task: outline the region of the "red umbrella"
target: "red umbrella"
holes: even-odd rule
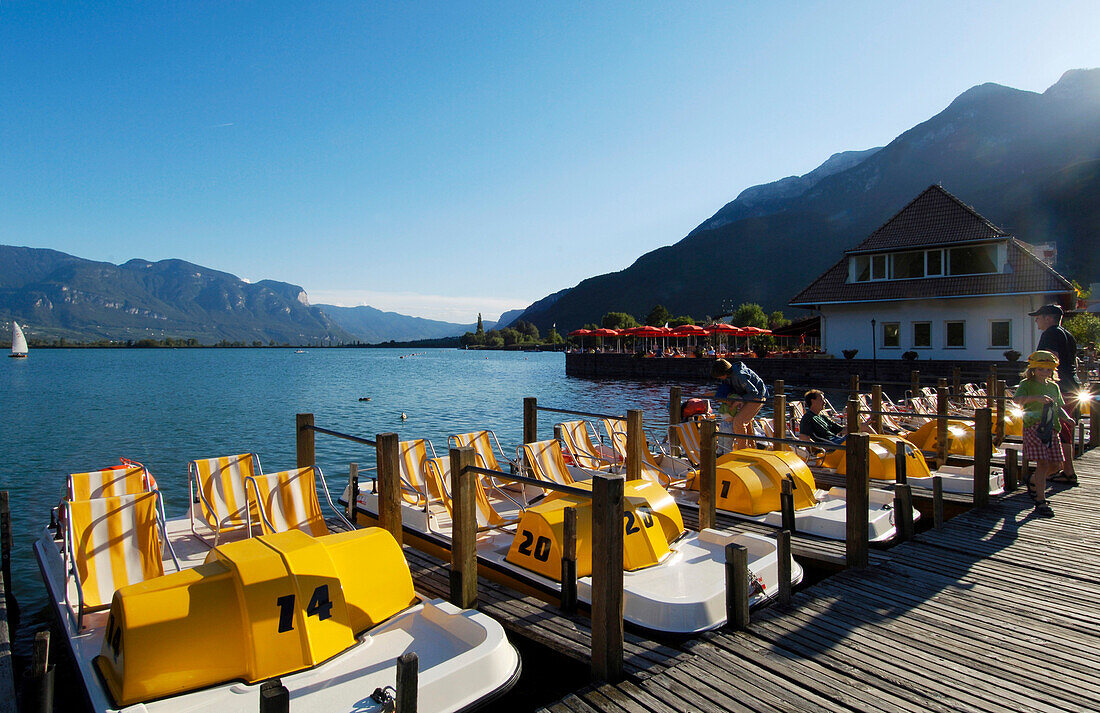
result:
[[[682,325],[672,329],[672,335],[677,336],[693,336],[704,335],[708,333],[708,330],[703,327],[696,325],[688,324],[686,325]]]
[[[618,351],[618,338],[622,336],[623,332],[619,330],[607,328],[600,328],[592,332],[592,335],[599,337],[616,338],[616,351]]]
[[[585,329],[576,329],[571,332],[566,336],[586,336],[592,334],[592,330]]]

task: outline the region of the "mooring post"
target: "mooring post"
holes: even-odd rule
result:
[[[872,386],[872,399],[871,404],[873,413],[870,418],[871,428],[877,433],[883,433],[882,417],[881,413],[883,410],[882,387],[879,383]]]
[[[865,568],[869,561],[869,481],[868,476],[869,454],[869,435],[861,433],[849,433],[846,440],[846,565],[850,568]]]
[[[700,425],[700,456],[701,460],[699,474],[699,530],[714,528],[716,524],[716,442],[717,425],[713,420],[703,420]]]
[[[537,421],[538,417],[537,404],[537,398],[533,397],[525,397],[523,401],[523,443],[530,443],[538,441],[537,430]],[[526,454],[521,451],[519,461],[521,466],[524,466],[526,471]]]
[[[399,455],[398,434],[390,432],[376,435],[377,493],[379,526],[391,533],[399,545],[403,545],[403,537],[401,503],[401,481],[399,467]]]
[[[54,705],[55,666],[49,663],[49,648],[50,634],[47,629],[36,633],[33,644],[32,657],[29,667],[23,674],[23,705],[22,710],[34,713],[52,713]],[[11,710],[15,710],[15,702],[11,700]]]
[[[914,525],[912,495],[911,486],[907,483],[895,484],[894,495],[894,503],[896,518],[896,526],[899,543],[911,540],[914,535]]]
[[[474,465],[474,449],[470,447],[450,448],[449,454],[452,489],[452,540],[450,586],[450,602],[461,609],[476,608],[478,595],[477,586],[476,545],[475,480],[476,475],[466,469]]]
[[[920,374],[919,370],[911,370],[910,379],[910,395],[914,398],[919,395],[920,383]]]
[[[646,447],[646,439],[643,424],[643,411],[636,409],[627,410],[627,444],[626,477],[628,481],[641,480],[641,468],[643,456],[643,451]]]
[[[974,474],[973,487],[973,507],[981,508],[988,505],[993,444],[991,429],[992,420],[989,408],[983,408],[975,410]]]
[[[414,652],[406,652],[399,657],[397,661],[395,713],[417,713],[418,703],[418,655]]]
[[[781,522],[783,531],[790,532],[795,532],[795,513],[793,491],[793,486],[790,478],[783,478],[781,485],[781,492],[780,496],[781,504]]]
[[[778,584],[778,603],[785,606],[790,603],[792,588],[791,576],[792,572],[791,555],[791,531],[784,530],[777,533],[777,562]]]
[[[356,508],[359,491],[358,472],[359,470],[358,463],[353,462],[349,464],[348,499],[346,510],[346,517],[353,524],[357,524],[356,515]]]
[[[775,382],[775,391],[773,407],[773,433],[776,438],[784,439],[787,437],[786,428],[787,423],[786,418],[787,408],[786,401],[786,397],[783,390],[784,386],[782,379]],[[775,451],[782,451],[786,450],[785,444],[778,442],[774,444]]]
[[[1014,492],[1018,487],[1019,483],[1019,470],[1018,451],[1014,448],[1010,448],[1005,450],[1004,483],[1004,488],[1006,493]]]
[[[747,549],[740,544],[730,543],[725,546],[726,611],[727,621],[727,627],[735,631],[747,629],[750,620],[749,607],[749,580],[748,557]]]
[[[624,644],[623,617],[624,478],[620,475],[597,473],[592,478],[592,670],[593,679],[610,682],[620,681],[623,674],[623,648]]]
[[[561,595],[560,608],[567,613],[575,613],[577,606],[577,529],[576,508],[567,506],[564,510],[563,533],[563,552],[561,562]]]
[[[1007,385],[1005,380],[997,380],[996,423],[995,444],[999,445],[1004,442],[1006,431],[1006,417],[1007,405],[1006,401]]]
[[[302,468],[315,465],[315,433],[313,429],[314,425],[314,413],[301,413],[296,415],[296,445],[297,467]]]
[[[858,401],[856,397],[850,397],[846,406],[846,425],[850,433],[859,432],[861,427],[860,410]]]
[[[1080,420],[1077,424],[1077,443],[1075,451],[1075,457],[1079,457],[1083,455],[1085,451],[1085,432],[1084,421]]]
[[[860,379],[858,374],[850,374],[850,378],[849,399],[858,398],[859,392],[859,387]]]
[[[946,464],[949,450],[948,409],[948,391],[946,386],[942,385],[937,388],[937,467]]]
[[[953,395],[957,398],[961,397],[962,391],[961,371],[961,367],[957,366],[953,366],[952,371],[952,381]]]
[[[260,713],[290,713],[290,702],[289,691],[281,682],[280,678],[272,678],[261,683],[260,690],[260,702],[259,707]]]
[[[1089,439],[1090,447],[1095,447],[1100,446],[1100,396],[1093,394],[1089,401],[1089,411],[1090,433]]]
[[[682,414],[681,410],[682,402],[682,391],[680,386],[671,386],[669,394],[669,423],[671,427],[682,422]],[[670,450],[673,454],[677,454],[677,447],[680,445],[678,432],[670,427],[669,432],[669,442]]]
[[[942,529],[944,521],[943,488],[942,476],[936,475],[933,478],[933,525],[936,530]]]

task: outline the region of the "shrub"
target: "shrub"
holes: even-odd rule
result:
[[[842,353],[846,359],[854,359],[854,358],[858,352],[858,349],[843,349]]]
[[[913,361],[917,359],[919,355],[916,351],[910,350],[903,353],[901,358],[907,361]]]
[[[1017,362],[1023,354],[1015,350],[1010,350],[1003,352],[1003,354],[1007,361],[1012,362]]]

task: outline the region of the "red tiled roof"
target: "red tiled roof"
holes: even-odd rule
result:
[[[932,185],[913,200],[856,247],[846,252],[850,254],[858,252],[879,252],[973,241],[1005,238],[1009,235],[938,185]]]
[[[1009,267],[1004,273],[848,283],[848,255],[844,257],[790,301],[791,306],[802,306],[849,302],[860,302],[1008,294],[1064,293],[1073,291],[1072,284],[1052,269],[1013,238],[1002,239],[1008,244],[1007,262]]]

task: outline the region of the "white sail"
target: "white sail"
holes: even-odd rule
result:
[[[13,320],[12,325],[12,355],[18,355],[25,356],[28,352],[28,346],[23,332],[18,323]]]

